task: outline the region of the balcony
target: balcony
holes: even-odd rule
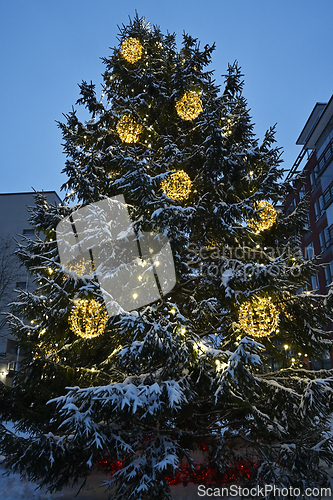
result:
[[[311,190],[313,191],[316,187],[320,181],[321,176],[328,164],[333,158],[333,138],[327,145],[323,152],[317,160],[317,162],[313,170],[310,174],[310,178]]]
[[[326,246],[328,246],[332,245],[333,241],[333,224],[327,228],[325,228],[326,236]]]
[[[318,159],[317,161],[318,169],[319,170],[318,175],[320,176],[322,171],[333,157],[333,140],[332,138],[321,155]]]
[[[333,180],[323,193],[324,209],[325,209],[329,206],[333,199]]]

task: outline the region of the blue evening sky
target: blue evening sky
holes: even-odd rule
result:
[[[13,0],[0,3],[0,66],[1,70],[0,89],[1,111],[0,128],[1,162],[0,193],[30,191],[32,187],[38,190],[56,190],[60,195],[60,186],[66,179],[61,173],[65,160],[61,144],[61,135],[55,121],[62,120],[62,113],[68,112],[78,97],[78,82],[91,80],[99,86],[104,66],[99,58],[110,54],[110,48],[117,44],[118,24],[127,24],[128,16],[134,17],[135,10],[153,24],[159,25],[164,33],[168,31],[177,33],[177,42],[181,42],[183,30],[199,39],[202,45],[216,43],[212,66],[218,83],[222,83],[221,75],[225,73],[229,62],[238,60],[245,76],[244,94],[247,99],[255,125],[255,133],[261,139],[268,126],[277,123],[277,144],[284,149],[284,168],[291,167],[300,149],[295,142],[316,101],[327,102],[333,93],[333,71],[332,58],[333,36],[333,0],[183,0],[153,1],[113,0]]]

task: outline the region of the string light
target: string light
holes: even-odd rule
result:
[[[113,183],[115,181],[116,177],[116,172],[112,171],[110,171],[108,175],[110,182]]]
[[[240,482],[245,483],[256,477],[258,473],[259,463],[253,461],[237,460],[229,463],[227,469],[221,472],[211,463],[202,463],[194,462],[192,467],[185,463],[179,464],[174,473],[165,477],[169,486],[176,486],[181,484],[185,487],[190,483],[197,484],[208,484],[213,486],[217,484],[224,485],[231,483]],[[118,471],[124,468],[125,464],[125,460],[116,456],[110,456],[105,454],[97,459],[96,463],[99,468],[107,472],[112,476]],[[202,438],[197,444],[198,449],[204,452],[209,451],[209,446]],[[183,370],[184,375],[188,375],[188,369]],[[152,438],[148,436],[147,440]]]
[[[165,195],[171,199],[177,201],[182,201],[188,198],[190,194],[192,186],[192,182],[189,176],[182,169],[172,174],[170,174],[166,180],[162,181],[161,187]]]
[[[273,205],[268,202],[264,200],[255,203],[255,210],[260,210],[259,216],[259,220],[250,220],[248,223],[249,226],[254,232],[259,233],[268,229],[272,227],[276,220],[277,216],[277,212],[273,206]]]
[[[267,298],[260,297],[252,301],[247,301],[242,304],[239,310],[239,324],[244,331],[250,335],[257,337],[263,337],[271,334],[276,330],[278,323],[278,312],[274,304]]]
[[[124,40],[121,45],[121,54],[124,59],[128,62],[132,64],[136,62],[141,59],[142,55],[143,48],[141,42],[136,38],[127,38],[129,39]]]
[[[120,138],[124,142],[129,143],[133,143],[138,142],[139,136],[143,129],[142,125],[136,122],[131,115],[126,113],[120,119],[116,127],[117,132]]]
[[[292,320],[292,315],[287,312],[288,306],[287,308],[288,304],[286,302],[291,300],[293,297],[291,293],[287,291],[282,292],[282,294],[283,300],[285,301],[281,303],[281,309],[286,317],[291,320]]]
[[[72,272],[79,276],[83,276],[87,274],[91,274],[91,262],[86,260],[87,259],[81,258],[83,259],[78,260],[75,262],[67,264],[66,268],[68,272]]]
[[[87,338],[88,339],[96,337],[100,335],[104,332],[105,326],[108,320],[108,315],[101,304],[95,300],[80,299],[76,301],[76,305],[69,318],[69,325],[71,330],[77,335],[83,338]]]
[[[202,102],[200,98],[196,92],[190,91],[185,93],[182,98],[179,99],[176,103],[176,109],[177,113],[182,119],[187,121],[192,120],[198,117],[203,110],[202,106]]]
[[[45,357],[46,358],[50,361],[54,362],[58,362],[60,361],[60,357],[58,354],[58,344],[51,345],[47,346],[47,347],[42,344],[44,343],[41,343],[37,344],[38,348],[42,350]],[[39,359],[42,357],[40,352],[36,351],[35,353],[34,351],[33,359]],[[66,360],[66,358],[63,359]]]
[[[48,360],[58,363],[60,361],[60,357],[58,354],[56,349],[49,348],[44,350],[46,356]],[[35,356],[38,358],[41,356]]]

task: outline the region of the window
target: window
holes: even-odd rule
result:
[[[15,371],[15,361],[10,361],[8,364],[8,372],[12,372]]]
[[[320,249],[322,253],[328,246],[329,238],[328,232],[326,227],[324,230],[319,233],[319,237]]]
[[[324,201],[323,196],[321,196],[313,203],[316,219],[317,220],[318,220],[324,212]]]
[[[34,229],[23,229],[23,235],[34,235],[35,233]]]
[[[311,242],[306,248],[306,253],[305,257],[306,259],[310,259],[314,257],[315,256],[313,242]]]
[[[319,285],[318,274],[315,274],[317,275],[311,277],[311,282],[312,290],[315,290],[313,291],[319,290]]]
[[[329,143],[333,138],[333,130],[331,130],[326,138],[323,143],[317,151],[317,158],[321,158],[320,157],[328,145]]]
[[[326,245],[327,247],[330,240],[330,237],[329,228],[326,227],[324,230],[324,235],[326,243]]]
[[[310,183],[312,189],[315,185],[315,178],[313,170],[310,174]]]
[[[301,200],[305,195],[305,187],[303,184],[299,191],[299,199]]]
[[[314,168],[314,174],[315,178],[317,178],[319,173],[320,167],[319,169],[319,164],[317,163]]]
[[[319,219],[320,215],[320,210],[319,205],[317,200],[316,200],[313,205],[315,214],[315,220],[317,221]]]
[[[331,264],[329,265],[330,269],[331,277],[333,277],[333,261],[329,263]]]
[[[306,214],[306,219],[304,224],[304,228],[309,231],[310,231],[310,221],[309,214]]]
[[[286,210],[286,215],[290,215],[295,209],[296,207],[296,203],[295,199],[293,199]]]
[[[330,283],[331,285],[332,279],[329,265],[327,265],[324,269],[325,275],[325,279],[326,287],[329,287]]]
[[[333,237],[333,224],[330,226],[325,228],[324,230],[326,241],[326,247],[327,247],[332,243]]]

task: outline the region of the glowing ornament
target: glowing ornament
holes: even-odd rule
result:
[[[184,96],[176,102],[176,110],[178,115],[184,120],[192,120],[198,117],[203,110],[202,106],[202,102],[200,98],[196,92],[191,91],[185,92]]]
[[[167,179],[163,180],[161,186],[164,193],[167,196],[171,199],[177,201],[182,201],[188,198],[190,194],[192,186],[192,182],[189,176],[182,170],[181,170],[169,175]]]
[[[134,38],[129,38],[125,40],[124,40],[121,45],[121,54],[124,59],[128,62],[132,64],[133,64],[139,60],[140,60],[142,56],[143,48],[141,43],[138,39]]]
[[[253,301],[247,301],[242,304],[239,310],[239,323],[242,329],[249,335],[257,337],[264,337],[270,335],[277,329],[278,321],[278,313],[277,309],[270,299],[265,298],[258,298]]]
[[[99,336],[104,332],[105,326],[108,320],[108,315],[101,304],[95,300],[80,299],[76,301],[76,305],[69,318],[69,327],[75,334],[83,338],[90,339]]]
[[[120,138],[124,142],[129,143],[133,143],[138,142],[139,136],[143,129],[142,125],[136,122],[130,114],[124,114],[120,119],[116,127],[117,132]]]
[[[277,216],[277,212],[273,206],[273,205],[263,199],[262,201],[255,203],[255,209],[260,211],[259,216],[259,220],[251,220],[247,223],[251,229],[257,233],[264,231],[272,227],[276,220]]]

